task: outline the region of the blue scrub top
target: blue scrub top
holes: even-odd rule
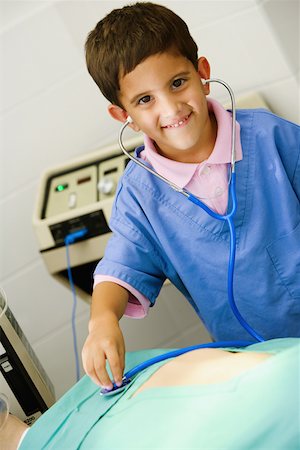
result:
[[[300,132],[299,126],[276,116],[265,110],[237,110],[237,120],[240,124],[243,160],[236,163],[237,212],[234,221],[237,239],[236,260],[234,278],[234,291],[236,303],[242,315],[253,328],[266,339],[279,337],[300,336]],[[230,236],[227,223],[215,220],[199,207],[136,164],[130,161],[119,183],[114,203],[110,224],[113,234],[107,246],[104,258],[97,265],[95,273],[114,276],[127,282],[149,299],[153,306],[166,277],[185,295],[215,340],[242,339],[253,340],[238,322],[228,304],[227,287],[227,274]]]

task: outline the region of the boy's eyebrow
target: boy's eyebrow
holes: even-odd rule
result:
[[[186,72],[181,72],[174,75],[166,82],[166,86],[170,84],[171,81],[177,78],[188,76],[190,73],[190,71],[184,71]],[[130,104],[135,104],[137,100],[143,97],[143,96],[150,95],[149,93],[151,93],[151,89],[150,91],[146,91],[138,94],[133,97],[130,101]]]

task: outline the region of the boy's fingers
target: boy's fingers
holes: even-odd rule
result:
[[[125,367],[125,350],[123,346],[119,349],[119,350],[120,368],[121,366],[122,378],[123,376],[123,375]]]
[[[102,387],[102,385],[100,381],[97,376],[95,371],[91,372],[90,374],[88,374],[90,378],[91,378],[94,383],[100,387]]]
[[[119,355],[117,349],[115,349],[108,354],[107,353],[107,358],[110,366],[114,381],[117,385],[122,383],[123,371],[123,364],[122,360]]]
[[[84,369],[86,373],[92,380],[96,385],[101,386],[100,380],[99,379],[94,369],[94,367],[92,363],[90,364],[87,362],[83,361],[83,363]]]
[[[102,355],[95,360],[94,364],[94,368],[96,376],[102,386],[106,388],[112,389],[113,386],[109,376],[106,369],[106,364],[105,357],[106,356]]]

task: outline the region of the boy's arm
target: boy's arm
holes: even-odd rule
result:
[[[123,335],[119,326],[119,320],[123,316],[128,300],[129,295],[127,290],[117,284],[110,282],[104,282],[97,285],[94,290],[92,299],[91,314],[89,325],[89,334],[83,347],[82,356],[83,366],[86,372],[96,384],[112,389],[112,383],[106,369],[106,358],[110,366],[114,381],[121,384],[123,374],[125,349]]]

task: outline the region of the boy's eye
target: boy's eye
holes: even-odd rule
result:
[[[145,96],[138,100],[138,104],[144,104],[148,103],[151,99],[150,95],[146,95],[148,96]]]
[[[177,88],[183,85],[185,81],[184,79],[180,78],[179,79],[175,79],[172,83],[172,87]]]

